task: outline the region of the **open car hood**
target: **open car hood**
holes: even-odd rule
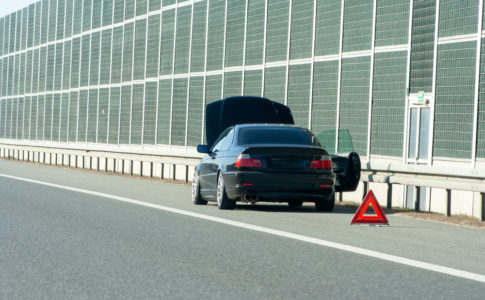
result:
[[[252,96],[232,96],[206,105],[206,129],[206,139],[209,150],[218,137],[227,127],[239,124],[258,123],[294,124],[294,120],[290,108],[282,104],[265,98]],[[332,154],[331,157],[336,178],[335,192],[353,191],[356,189],[360,179],[361,167],[359,154],[352,152],[347,156],[343,156]]]
[[[294,120],[290,110],[287,106],[264,98],[252,96],[234,96],[210,103],[206,107],[206,139],[209,149],[218,137],[227,127],[239,124],[258,123],[294,124]]]

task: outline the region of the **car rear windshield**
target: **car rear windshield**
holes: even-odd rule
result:
[[[280,127],[282,128],[274,127],[263,128],[261,127],[255,127],[253,128],[242,128],[239,130],[238,143],[239,145],[258,144],[295,144],[312,145],[312,140],[308,133],[302,129],[296,128]]]

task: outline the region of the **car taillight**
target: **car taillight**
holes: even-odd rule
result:
[[[330,169],[332,168],[332,164],[331,160],[314,160],[310,162],[309,167],[313,169]]]
[[[239,167],[237,168],[243,167],[258,168],[262,168],[263,166],[262,161],[259,159],[253,159],[248,156],[250,155],[240,155],[236,161],[235,163],[235,167]]]

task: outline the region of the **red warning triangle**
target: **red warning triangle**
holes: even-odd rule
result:
[[[354,216],[350,224],[357,224],[355,223],[366,224],[384,224],[389,225],[388,221],[372,190],[369,190],[364,200]],[[364,215],[368,208],[371,203],[376,215]]]

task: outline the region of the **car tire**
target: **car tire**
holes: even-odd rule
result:
[[[288,204],[290,208],[298,208],[302,207],[303,201],[301,200],[292,200],[288,201]]]
[[[217,183],[217,192],[216,196],[217,198],[217,202],[219,209],[224,209],[222,210],[229,209],[234,209],[237,201],[229,199],[227,195],[224,181],[223,177],[221,173],[218,174]]]
[[[331,197],[327,199],[325,198],[319,199],[315,201],[315,207],[317,211],[321,211],[330,212],[334,210],[335,202],[335,194],[331,194],[333,195]]]
[[[195,205],[206,205],[207,203],[207,201],[203,199],[201,195],[200,194],[200,187],[199,176],[197,172],[198,171],[195,171],[192,183],[192,200]]]

